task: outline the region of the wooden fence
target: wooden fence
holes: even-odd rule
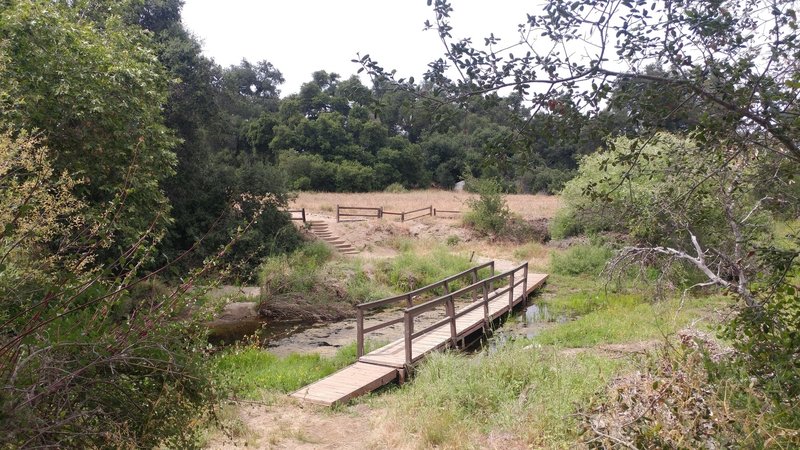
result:
[[[443,214],[461,214],[462,212],[463,211],[451,210],[443,210],[434,208],[433,211],[433,216],[435,216]]]
[[[303,207],[302,209],[296,210],[287,210],[286,212],[290,214],[290,220],[302,220],[303,223],[307,222],[306,221],[306,217],[305,210]],[[295,216],[295,214],[299,214],[299,216]]]
[[[403,212],[401,214],[401,222],[405,222],[407,220],[413,220],[418,219],[422,217],[429,216],[433,216],[433,206],[422,208],[415,210]],[[407,216],[412,216],[410,218]]]
[[[486,263],[479,265],[426,286],[400,295],[379,300],[356,305],[357,311],[357,353],[359,358],[364,355],[364,338],[365,334],[399,323],[404,322],[404,317],[387,321],[367,328],[364,327],[364,316],[367,311],[400,303],[405,304],[407,308],[413,307],[414,299],[425,293],[426,293],[443,286],[445,294],[450,294],[450,283],[463,277],[469,276],[472,284],[478,282],[478,273],[481,269],[490,268],[490,276],[494,276],[495,270],[495,265],[494,260]],[[473,300],[477,300],[477,294],[473,292]],[[494,283],[490,281],[490,286]]]
[[[355,207],[341,206],[337,205],[337,223],[342,221],[341,217],[357,217],[362,219],[349,219],[343,221],[360,220],[371,218],[382,218],[386,215],[400,216],[401,222],[413,220],[428,216],[434,216],[435,209],[431,206],[420,208],[415,210],[398,212],[387,211],[382,208],[362,207]]]
[[[383,214],[382,208],[360,207],[350,207],[337,205],[337,223],[342,221],[341,217],[351,217],[374,218],[382,218]],[[348,219],[344,221],[361,220],[359,219]]]

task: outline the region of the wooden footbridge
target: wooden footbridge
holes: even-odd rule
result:
[[[489,262],[472,268],[425,287],[397,296],[357,305],[357,340],[358,362],[295,392],[291,396],[310,402],[329,406],[372,391],[393,381],[404,382],[411,373],[415,364],[433,351],[448,348],[463,348],[491,332],[494,322],[511,311],[517,305],[524,302],[529,294],[543,285],[547,278],[547,274],[529,274],[527,262],[505,272],[495,274],[495,262]],[[365,334],[403,323],[404,337],[368,353],[364,353]],[[379,308],[396,307],[399,303],[405,308],[398,310],[398,317],[365,328],[365,312]],[[415,327],[415,319],[426,313],[434,313],[438,311],[444,317],[418,331]],[[437,292],[444,294],[426,301],[421,301]],[[469,302],[456,311],[456,301]],[[452,291],[453,286],[467,285]]]

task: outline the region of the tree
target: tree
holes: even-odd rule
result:
[[[479,47],[468,38],[453,41],[453,27],[450,22],[451,4],[446,0],[434,0],[435,22],[426,25],[437,32],[445,46],[445,57],[431,64],[425,79],[456,100],[509,87],[532,100],[537,108],[556,110],[563,95],[575,98],[580,106],[601,107],[611,91],[613,82],[647,82],[668,90],[682,100],[676,106],[702,104],[715,113],[709,125],[699,124],[711,142],[720,125],[744,140],[800,162],[800,118],[797,107],[800,78],[795,62],[800,54],[800,41],[797,37],[797,17],[793,0],[757,1],[733,0],[729,1],[707,0],[688,2],[632,0],[601,0],[589,2],[574,0],[547,0],[541,14],[529,14],[518,30],[518,39],[506,47],[494,35],[482,40],[485,46]],[[394,77],[367,55],[359,61],[372,74],[381,79]],[[653,64],[662,67],[665,73],[647,72]]]
[[[83,182],[75,187],[78,198],[89,205],[88,217],[98,219],[111,201],[119,205],[117,229],[112,231],[115,240],[129,244],[154,224],[161,230],[167,223],[169,206],[159,184],[174,172],[175,156],[172,150],[177,142],[174,135],[164,124],[162,109],[167,97],[167,77],[152,51],[150,37],[140,29],[125,25],[114,15],[98,24],[82,18],[77,11],[64,5],[38,2],[7,2],[0,9],[1,57],[4,63],[0,71],[0,90],[5,94],[0,105],[0,119],[13,130],[39,130],[53,153],[56,173],[66,171]]]

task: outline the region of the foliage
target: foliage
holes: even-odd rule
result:
[[[686,205],[681,212],[682,218],[685,222],[702,225],[696,232],[712,233],[724,226],[722,206],[705,197],[714,196],[713,185],[702,182],[707,172],[696,169],[701,162],[696,144],[691,140],[665,133],[659,133],[641,144],[638,140],[621,137],[611,143],[612,150],[587,156],[582,159],[576,178],[567,183],[562,193],[566,209],[556,217],[553,227],[554,233],[564,237],[581,233],[594,233],[602,231],[615,231],[629,233],[635,238],[651,243],[670,244],[669,238],[679,225],[671,221],[664,210],[663,203],[680,198],[691,191],[694,201]],[[596,199],[586,194],[590,190],[604,193],[604,197]],[[619,164],[615,161],[629,161]],[[641,164],[632,160],[639,159]]]
[[[676,345],[662,349],[658,355],[650,358],[646,370],[620,376],[607,388],[605,395],[595,398],[589,406],[582,408],[581,415],[585,439],[590,442],[592,448],[622,445],[634,448],[666,448],[737,447],[760,448],[772,446],[793,447],[800,443],[800,416],[787,405],[771,405],[753,385],[737,365],[731,363],[729,354],[712,338],[706,334],[692,330],[682,330]]]
[[[393,183],[389,185],[384,189],[384,192],[393,193],[401,193],[409,191],[401,184],[399,183]]]
[[[301,247],[290,254],[269,257],[260,268],[261,299],[267,304],[274,304],[285,297],[294,303],[293,307],[298,307],[305,303],[315,304],[315,308],[325,305],[340,303],[347,306],[347,316],[352,312],[349,305],[387,297],[393,294],[393,288],[378,280],[364,269],[364,263],[357,259],[345,259],[333,258],[332,249],[325,243],[317,241],[305,242]]]
[[[553,253],[551,257],[551,268],[554,273],[565,275],[588,275],[594,277],[600,275],[613,255],[612,249],[606,246],[593,245],[589,244],[574,245],[562,253]]]
[[[474,228],[478,231],[485,234],[492,234],[496,235],[502,233],[507,225],[511,215],[503,195],[500,184],[495,180],[475,180],[470,183],[471,187],[479,196],[477,199],[469,199],[467,202],[471,210],[464,215],[464,223]]]
[[[740,310],[739,315],[726,325],[723,335],[732,341],[739,352],[736,359],[752,374],[757,375],[758,385],[768,397],[778,404],[791,404],[800,398],[800,329],[800,296],[796,285],[800,269],[794,260],[796,252],[787,251],[782,255],[771,255],[784,259],[783,264],[788,264],[787,272],[781,274],[782,281],[764,282],[754,291],[759,304]]]
[[[98,221],[109,203],[124,204],[118,211],[117,229],[108,230],[116,245],[130,245],[152,226],[161,231],[168,221],[168,204],[158,184],[174,173],[175,156],[172,150],[177,141],[171,131],[165,127],[161,109],[166,100],[167,77],[152,51],[149,37],[143,30],[124,24],[114,15],[97,23],[81,17],[80,13],[64,4],[43,1],[25,2],[14,1],[3,4],[0,27],[3,31],[0,53],[3,63],[0,67],[0,120],[13,131],[38,130],[43,140],[52,150],[53,167],[57,174],[65,170],[80,183],[74,187],[76,197],[87,205],[86,216]]]
[[[0,136],[0,214],[6,224],[0,242],[0,296],[0,325],[4,331],[0,344],[0,446],[15,447],[52,446],[61,447],[192,446],[194,441],[192,422],[206,413],[214,400],[213,386],[209,383],[201,360],[205,335],[202,327],[175,318],[191,303],[184,286],[133,299],[138,286],[154,276],[142,277],[138,273],[156,241],[152,235],[140,235],[136,244],[118,251],[114,264],[96,265],[100,251],[107,255],[112,249],[108,244],[109,230],[118,229],[112,218],[120,217],[114,209],[102,212],[107,221],[86,221],[81,213],[87,208],[72,192],[77,183],[65,173],[56,177],[46,147],[23,132],[16,137],[6,132]]]
[[[519,39],[506,46],[495,33],[484,39],[465,37],[455,41],[451,16],[454,7],[446,0],[432,2],[435,22],[426,21],[426,29],[435,30],[446,49],[444,57],[431,63],[423,79],[437,86],[439,95],[455,101],[511,87],[522,97],[532,100],[533,106],[559,114],[568,110],[564,97],[581,105],[600,108],[616,86],[619,90],[618,97],[632,93],[650,108],[631,108],[627,116],[650,127],[673,127],[668,121],[677,119],[693,126],[693,118],[700,117],[696,127],[711,144],[717,136],[734,136],[738,142],[777,148],[796,161],[800,159],[796,118],[785,112],[797,110],[798,73],[793,63],[800,46],[796,38],[797,18],[793,0],[784,0],[772,3],[735,0],[721,2],[652,2],[647,4],[625,0],[604,0],[588,4],[573,0],[548,0],[541,9],[528,15],[516,31]],[[375,78],[394,81],[403,88],[409,86],[366,55],[358,61]],[[687,114],[683,111],[700,108],[701,115]],[[661,124],[652,117],[662,118]]]
[[[319,282],[318,277],[323,265],[332,258],[333,252],[327,244],[317,241],[306,243],[292,254],[286,255],[278,255],[267,259],[262,265],[260,269],[259,283],[262,288],[262,294],[266,297],[284,293],[299,292],[308,292]]]
[[[436,247],[430,253],[420,254],[410,251],[405,251],[393,259],[380,262],[377,267],[376,279],[380,282],[399,292],[406,292],[429,285],[449,276],[466,270],[476,265],[469,261],[469,259],[461,255],[451,253],[447,247]],[[457,282],[450,285],[453,290],[458,288]]]

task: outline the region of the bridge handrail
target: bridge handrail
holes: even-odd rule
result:
[[[449,323],[451,338],[454,342],[457,336],[456,325],[456,319],[480,306],[484,306],[484,320],[489,321],[489,302],[507,293],[509,297],[509,310],[513,307],[514,301],[513,291],[516,286],[523,285],[523,292],[527,292],[528,263],[526,262],[508,271],[485,279],[472,284],[457,291],[409,308],[404,309],[404,335],[406,364],[410,365],[413,361],[413,339],[441,326]],[[446,310],[446,317],[418,332],[414,332],[414,317],[442,305],[444,303]],[[454,303],[455,298],[468,292],[477,290],[479,287],[482,291],[482,301],[456,313]],[[507,286],[490,294],[492,283],[508,277],[509,281]],[[522,270],[522,278],[515,280],[515,273]]]
[[[357,313],[357,354],[359,358],[364,355],[364,334],[369,333],[404,321],[403,317],[380,323],[367,328],[364,327],[364,311],[399,302],[404,300],[408,307],[413,306],[413,299],[421,294],[439,287],[444,286],[445,292],[449,292],[449,283],[466,275],[470,275],[474,284],[478,279],[478,272],[487,267],[491,269],[492,276],[494,276],[495,268],[495,261],[489,261],[448,277],[436,282],[403,294],[379,300],[363,303],[356,305]]]

